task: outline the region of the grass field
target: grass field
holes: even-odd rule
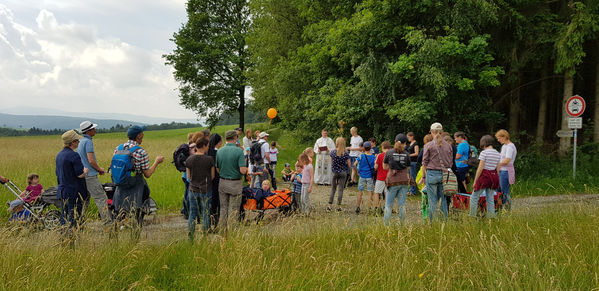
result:
[[[491,222],[467,220],[429,225],[383,226],[380,218],[368,217],[355,224],[343,215],[329,214],[306,218],[298,217],[283,218],[263,226],[248,225],[224,237],[212,235],[193,244],[187,243],[184,231],[155,228],[150,238],[132,242],[127,236],[112,241],[101,230],[93,229],[84,232],[74,248],[63,246],[56,232],[31,232],[5,228],[0,231],[0,250],[3,255],[0,261],[0,289],[62,289],[66,286],[75,290],[133,289],[138,290],[172,289],[283,290],[328,289],[377,290],[412,290],[416,289],[439,290],[457,289],[530,290],[592,290],[599,287],[599,246],[596,239],[599,235],[599,204],[581,203],[530,210],[520,209]]]
[[[356,189],[349,189],[344,200],[345,213],[324,213],[327,187],[317,187],[319,202],[313,202],[318,209],[309,217],[275,217],[260,225],[249,223],[224,237],[215,235],[200,239],[193,246],[187,241],[184,223],[176,213],[180,206],[183,189],[179,174],[171,163],[173,150],[186,140],[187,133],[198,129],[147,131],[143,145],[153,158],[164,154],[165,161],[148,181],[160,209],[155,221],[145,227],[140,241],[133,240],[122,230],[118,239],[111,239],[96,220],[91,220],[73,247],[64,245],[58,232],[42,231],[7,225],[7,213],[3,211],[0,216],[0,290],[32,289],[126,289],[334,289],[372,290],[423,289],[435,290],[456,289],[547,290],[575,289],[588,290],[599,288],[599,204],[596,199],[532,209],[522,206],[492,222],[467,220],[460,216],[444,224],[423,225],[416,207],[418,197],[407,199],[412,205],[408,225],[384,227],[381,217],[351,214]],[[23,187],[27,173],[39,173],[44,187],[55,186],[54,157],[62,147],[59,136],[0,138],[0,171]],[[521,178],[514,188],[515,196],[527,195],[577,193],[579,188],[558,181]],[[290,134],[273,127],[270,140],[279,141],[279,163],[292,162],[307,145],[299,143]],[[107,167],[115,146],[126,141],[124,133],[100,134],[95,137],[96,154],[101,165]],[[6,189],[0,187],[0,200],[5,201],[12,198]],[[214,129],[219,135],[234,125]],[[249,125],[253,129],[266,129],[266,124]],[[109,176],[102,176],[101,181],[108,182]],[[584,191],[593,193],[596,189],[588,188]]]
[[[0,148],[3,149],[0,155],[0,173],[12,180],[21,188],[25,188],[27,174],[34,172],[40,174],[40,183],[46,188],[56,185],[55,166],[55,156],[62,148],[61,136],[38,136],[34,137],[6,137],[0,138]],[[155,131],[146,132],[142,146],[149,152],[151,162],[159,155],[165,156],[165,162],[160,165],[154,175],[147,180],[152,192],[152,197],[156,200],[161,211],[173,211],[180,206],[184,188],[183,184],[180,178],[182,174],[177,171],[172,163],[172,153],[180,144],[186,142],[188,133],[202,130],[202,128]],[[108,134],[97,134],[94,138],[94,144],[96,155],[100,165],[106,169],[110,162],[114,148],[127,140],[125,133],[110,133]],[[279,141],[279,164],[295,162],[298,154],[306,147],[298,144],[291,136],[282,137],[282,132],[277,128],[267,130],[271,135],[269,141]],[[2,186],[0,190],[0,202],[14,199],[11,193]],[[218,126],[213,131],[224,137],[224,132],[236,126]],[[263,130],[267,129],[268,124],[250,124],[248,128]],[[110,175],[105,175],[99,177],[103,183],[110,182]],[[1,211],[0,218],[6,217],[6,212]],[[283,166],[279,166],[277,172],[278,177]],[[95,211],[93,205],[89,211]]]

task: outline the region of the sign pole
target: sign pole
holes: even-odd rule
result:
[[[577,149],[577,129],[574,129],[573,136],[574,136],[574,140],[573,157],[573,177],[575,180],[576,176],[576,167]]]

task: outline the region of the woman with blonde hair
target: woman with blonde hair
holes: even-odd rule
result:
[[[502,129],[495,134],[496,139],[502,144],[501,153],[501,159],[498,165],[499,179],[500,183],[500,187],[503,195],[502,204],[506,206],[507,209],[511,209],[511,198],[510,185],[514,184],[515,180],[515,175],[514,162],[516,158],[517,154],[517,150],[515,146],[510,139],[510,134],[506,130]]]
[[[448,217],[448,208],[447,201],[444,196],[443,187],[443,172],[451,171],[451,167],[453,162],[452,151],[451,145],[445,141],[442,135],[443,129],[442,125],[439,123],[433,123],[430,128],[430,133],[433,137],[433,141],[425,145],[424,150],[422,163],[424,179],[426,184],[428,197],[429,213],[429,220],[432,222],[436,211],[439,200],[441,200],[441,210],[444,216]]]
[[[348,152],[346,149],[346,140],[342,137],[338,137],[335,142],[336,148],[330,152],[330,156],[332,160],[331,164],[333,164],[331,168],[333,173],[331,185],[332,186],[329,199],[329,204],[327,207],[327,211],[331,211],[334,199],[335,193],[338,190],[337,210],[338,212],[342,211],[341,206],[345,182],[347,178],[347,172],[351,166],[350,161],[351,160]]]

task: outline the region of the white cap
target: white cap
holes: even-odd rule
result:
[[[440,124],[442,123],[435,122],[437,123],[433,123],[430,128],[430,130],[437,130],[442,131],[443,129],[442,125]]]
[[[259,138],[263,138],[269,136],[269,134],[265,132],[261,132],[259,135]]]

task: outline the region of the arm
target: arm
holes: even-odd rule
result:
[[[375,161],[374,170],[377,171],[379,167],[379,164],[377,163],[378,157],[380,155],[376,155],[375,157]]]
[[[310,183],[310,185],[308,189],[308,193],[311,193],[312,191],[313,186],[314,182],[314,171],[313,169],[309,169],[311,170],[309,171],[311,176]]]
[[[211,179],[214,180],[215,176],[215,168],[213,165],[211,168]]]
[[[87,155],[88,160],[91,166],[101,175],[105,174],[105,170],[98,165],[93,152],[88,152]]]
[[[4,183],[8,182],[8,179],[5,177],[1,175],[0,176],[0,183],[1,181],[3,185]]]
[[[89,171],[89,169],[87,168],[83,168],[83,173],[76,177],[81,178],[85,178],[87,174]]]
[[[143,171],[143,174],[146,178],[150,178],[155,171],[158,165],[164,161],[164,157],[162,156],[157,156],[153,164],[151,165],[149,169]]]
[[[417,157],[419,154],[419,147],[417,144],[414,148],[414,153],[409,156],[411,157],[415,157],[413,156]]]
[[[511,160],[510,158],[504,158],[506,159],[501,160],[499,164],[498,165],[498,170],[499,168],[499,167],[504,166],[509,164]]]

